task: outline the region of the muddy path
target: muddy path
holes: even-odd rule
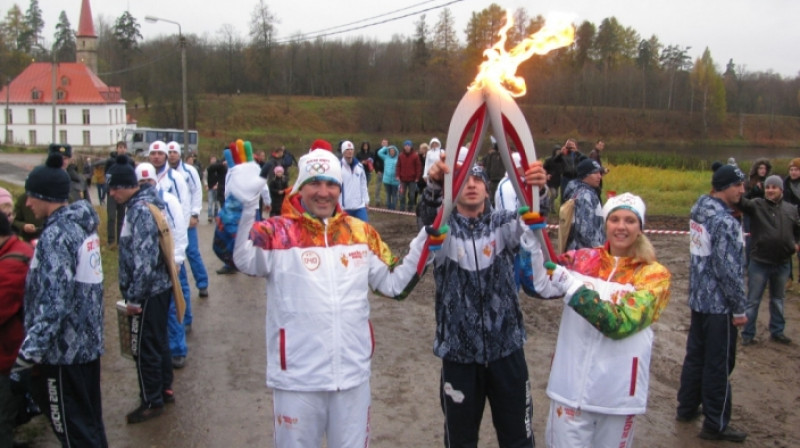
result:
[[[106,285],[106,355],[102,358],[104,418],[110,443],[112,447],[273,447],[271,392],[265,387],[265,290],[263,281],[240,274],[225,276],[213,274],[222,265],[211,253],[212,226],[202,222],[199,232],[204,256],[210,274],[209,299],[198,299],[193,287],[194,325],[188,340],[190,348],[186,369],[176,371],[174,387],[177,399],[160,418],[140,425],[125,425],[125,414],[137,406],[137,389],[133,361],[120,357],[114,303],[119,297],[117,285]],[[438,374],[441,362],[431,353],[434,324],[432,297],[434,280],[428,274],[408,299],[399,302],[372,296],[372,316],[377,344],[373,364],[372,387],[372,447],[434,447],[442,445],[442,417],[438,401]],[[734,425],[751,433],[744,447],[800,447],[800,388],[798,382],[800,351],[797,343],[785,346],[770,342],[766,326],[768,312],[765,300],[760,317],[756,345],[739,349],[736,368],[733,373]],[[718,446],[696,438],[702,422],[678,423],[674,420],[677,390],[689,320],[687,301],[688,267],[688,237],[684,235],[659,235],[651,237],[660,260],[673,274],[671,303],[654,327],[656,336],[652,365],[648,413],[638,417],[635,435],[636,446],[657,448]],[[534,396],[534,431],[539,446],[543,446],[546,414],[549,404],[545,391],[562,306],[561,301],[539,301],[520,295],[529,337],[525,347]],[[413,217],[371,213],[371,219],[383,237],[396,252],[403,253],[414,232]],[[786,300],[787,335],[799,342],[800,296],[790,291]],[[481,447],[498,447],[487,410],[481,429]],[[685,223],[685,218],[660,219],[648,217],[648,228],[677,228]],[[57,447],[49,428],[30,442],[33,447]],[[39,418],[31,424],[42,427],[45,423]]]

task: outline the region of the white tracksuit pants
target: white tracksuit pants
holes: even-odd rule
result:
[[[301,392],[273,389],[273,398],[275,422],[275,448],[320,448],[324,437],[327,437],[327,448],[369,447],[369,412],[371,403],[370,382],[368,380],[355,388],[342,391]]]
[[[595,413],[570,407],[557,401],[551,400],[545,436],[547,448],[568,448],[583,447],[604,448],[608,447],[621,448],[632,448],[634,431],[634,415],[618,415]]]

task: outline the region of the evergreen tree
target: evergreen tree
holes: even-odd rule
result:
[[[55,41],[54,46],[54,51],[56,54],[56,60],[60,62],[74,62],[76,59],[76,43],[75,32],[71,29],[71,25],[64,10],[59,14],[59,21],[56,27],[56,32],[54,36]]]
[[[118,47],[126,56],[124,61],[128,62],[132,52],[138,49],[139,41],[143,39],[140,30],[140,25],[135,18],[131,15],[129,11],[125,11],[115,22],[113,30],[113,35]]]
[[[413,47],[412,66],[416,69],[427,66],[430,58],[430,54],[428,36],[429,32],[426,22],[426,15],[424,14],[420,16],[419,21],[415,23],[415,34],[413,40]]]

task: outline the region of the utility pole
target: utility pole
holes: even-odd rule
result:
[[[151,16],[145,16],[145,21],[152,23],[160,21],[171,23],[178,26],[179,34],[179,43],[181,50],[181,63],[182,85],[182,101],[183,135],[183,150],[186,151],[189,149],[188,126],[187,86],[186,50],[186,40],[182,33],[181,25],[178,22],[167,19]]]

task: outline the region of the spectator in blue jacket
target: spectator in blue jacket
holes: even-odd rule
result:
[[[384,162],[383,181],[387,197],[386,203],[388,209],[395,210],[398,197],[398,189],[400,182],[396,175],[396,168],[398,160],[398,151],[396,147],[392,145],[387,147],[382,147],[378,152],[378,157]]]

